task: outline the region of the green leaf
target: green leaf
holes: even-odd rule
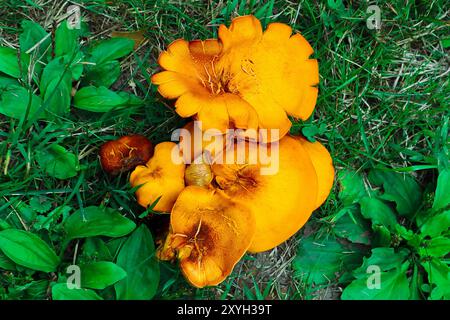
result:
[[[433,204],[432,209],[436,211],[445,208],[450,205],[450,168],[446,168],[441,170],[438,177],[436,190]]]
[[[450,268],[444,263],[435,258],[431,259],[433,260],[423,262],[421,263],[424,268],[428,274],[428,279],[430,284],[433,284],[433,288],[431,292],[430,298],[434,300],[442,299],[449,300],[450,298]]]
[[[115,60],[125,56],[132,52],[135,44],[132,39],[122,38],[110,38],[112,39],[102,40],[91,46],[88,51],[90,55],[89,61],[97,64],[98,65],[108,61]]]
[[[421,293],[420,286],[421,286],[423,282],[421,273],[419,273],[417,264],[414,264],[413,274],[411,278],[410,285],[410,290],[411,294],[409,298],[407,299],[412,300],[421,300]]]
[[[115,288],[118,300],[148,300],[154,297],[158,287],[160,276],[160,271],[158,262],[155,256],[155,249],[153,239],[151,233],[145,225],[140,225],[129,237],[120,250],[117,260],[117,264],[123,268],[127,273],[127,277],[116,284]]]
[[[81,286],[84,288],[99,289],[103,289],[114,284],[118,281],[126,277],[126,272],[121,268],[115,264],[111,262],[103,261],[93,262],[88,264],[80,265],[81,273]]]
[[[16,270],[16,266],[14,262],[10,259],[2,252],[0,250],[0,269],[12,271]]]
[[[432,256],[435,257],[442,257],[446,255],[450,252],[450,238],[442,236],[434,238],[433,239],[424,241],[423,246],[419,248],[419,252],[422,257]]]
[[[2,72],[15,78],[20,78],[21,74],[18,61],[18,55],[17,50],[7,47],[0,47],[0,72]]]
[[[448,210],[441,213],[431,217],[421,226],[421,232],[423,236],[427,236],[434,237],[438,236],[444,232],[448,231],[450,227],[450,210]]]
[[[51,229],[53,223],[55,223],[60,216],[63,216],[63,220],[69,214],[72,209],[70,206],[61,206],[56,208],[49,213],[48,213],[46,217],[41,215],[37,215],[37,220],[33,226],[35,230],[45,229],[50,230],[50,227]]]
[[[86,259],[91,260],[102,260],[111,261],[114,259],[113,258],[108,247],[103,240],[97,237],[93,237],[91,238],[87,238],[83,246],[82,253],[82,255],[86,257]]]
[[[410,296],[409,283],[406,274],[410,264],[406,259],[409,251],[403,250],[397,253],[391,248],[376,248],[372,250],[372,254],[369,258],[365,258],[362,266],[354,271],[355,280],[350,283],[344,290],[340,299],[347,300],[407,300]],[[379,286],[376,284],[379,279]]]
[[[0,88],[0,113],[9,117],[17,119],[22,119],[25,115],[29,105],[29,110],[28,114],[31,115],[35,113],[39,108],[41,106],[42,102],[41,98],[33,94],[32,93],[30,98],[30,92],[26,89],[18,85],[10,85],[6,87]]]
[[[385,227],[381,225],[374,225],[376,224],[372,225],[373,235],[371,241],[372,248],[373,247],[389,247],[391,243],[391,232]]]
[[[95,291],[88,289],[69,289],[66,283],[58,283],[52,286],[52,296],[53,300],[103,300]]]
[[[450,38],[445,38],[447,39],[443,39],[441,40],[443,48],[446,49],[450,47]]]
[[[52,60],[44,69],[41,78],[40,86],[41,96],[45,104],[47,113],[53,116],[59,116],[67,114],[70,110],[70,106],[72,83],[72,74],[69,65],[65,63],[65,61],[63,57]]]
[[[367,269],[370,265],[376,265],[380,267],[381,271],[388,271],[395,268],[400,268],[400,267],[407,257],[410,252],[406,249],[401,249],[398,251],[396,251],[392,248],[373,248],[371,251],[371,255],[369,258],[365,258],[362,266],[354,271],[355,274],[365,273]]]
[[[39,280],[35,281],[28,282],[22,285],[10,286],[8,288],[8,299],[15,300],[42,300],[47,299],[47,291],[49,284],[49,280]]]
[[[117,80],[120,75],[121,71],[119,62],[115,60],[109,61],[97,65],[91,66],[86,67],[86,74],[83,79],[83,85],[90,85],[98,87],[104,87],[108,88]]]
[[[349,250],[346,248],[334,238],[330,237],[322,240],[317,240],[311,237],[301,239],[295,259],[293,261],[293,267],[295,271],[295,277],[300,278],[304,282],[317,285],[326,284],[336,278],[336,274],[350,270],[361,263],[362,257],[360,252]]]
[[[67,233],[69,239],[78,238],[82,238],[102,235],[112,237],[120,237],[126,235],[135,229],[136,226],[134,222],[124,217],[116,210],[108,208],[91,206],[83,209],[79,209],[67,218],[64,224],[64,228]]]
[[[47,32],[37,23],[33,21],[29,20],[23,20],[21,23],[22,32],[19,38],[20,48],[22,52],[25,52],[32,48],[39,43],[35,50],[37,58],[41,59],[43,54],[46,61],[51,54],[51,38]]]
[[[79,49],[79,43],[78,39],[80,34],[80,30],[74,29],[70,29],[68,26],[67,20],[63,20],[57,28],[55,34],[55,56],[60,57],[65,55],[74,56]]]
[[[357,243],[369,245],[370,243],[370,226],[367,220],[363,218],[358,207],[355,205],[351,205],[340,210],[336,215],[338,217],[336,222],[333,228],[334,233],[338,236],[347,239],[353,243]]]
[[[395,226],[398,224],[396,218],[394,211],[386,204],[382,201],[376,198],[364,197],[359,200],[362,216],[367,219],[370,219],[374,225],[380,225],[385,227],[391,231],[391,232],[395,231]]]
[[[81,88],[75,95],[74,98],[74,104],[77,108],[94,112],[107,112],[117,108],[121,108],[126,106],[135,105],[139,105],[143,102],[135,96],[124,92],[118,93],[110,90],[105,87],[101,87],[97,88],[93,86]]]
[[[383,186],[384,192],[380,197],[382,199],[395,202],[397,211],[401,215],[410,217],[420,208],[422,197],[422,193],[420,188],[416,181],[410,176],[406,174],[389,171],[371,170],[369,174],[369,181],[378,186]]]
[[[338,179],[340,184],[340,188],[339,197],[345,206],[347,206],[358,201],[359,199],[368,195],[369,193],[364,184],[362,176],[358,173],[346,170],[338,172]]]
[[[4,76],[0,75],[0,90],[3,90],[12,85],[19,86],[20,86],[18,80],[7,76]]]
[[[48,212],[51,208],[52,204],[50,199],[44,196],[36,196],[31,198],[29,204],[31,208],[35,211],[40,213],[44,213]]]
[[[36,152],[36,159],[40,166],[49,176],[54,177],[58,179],[66,179],[71,178],[77,175],[79,167],[78,159],[74,153],[69,152],[63,147],[57,144],[52,144],[45,150],[40,150]]]
[[[46,242],[45,242],[36,235],[25,231],[14,229],[7,229],[0,232],[0,250],[9,258],[17,264],[34,270],[46,272],[51,272],[55,271],[60,262],[59,258]]]

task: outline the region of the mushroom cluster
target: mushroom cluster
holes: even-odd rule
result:
[[[309,141],[302,137],[288,135],[292,123],[287,115],[305,120],[310,117],[316,102],[318,90],[316,86],[319,80],[317,60],[308,58],[314,51],[301,34],[292,34],[292,29],[283,23],[271,23],[264,32],[259,20],[252,16],[243,16],[233,20],[229,28],[220,25],[217,39],[188,41],[176,40],[160,56],[158,63],[164,70],[152,76],[152,80],[163,97],[176,100],[175,107],[179,116],[194,119],[184,128],[194,134],[197,123],[201,123],[201,131],[215,130],[215,134],[196,143],[183,136],[178,143],[163,142],[155,146],[154,154],[146,164],[137,166],[130,176],[131,185],[137,188],[136,195],[139,204],[146,208],[151,206],[154,211],[170,213],[170,231],[156,254],[163,260],[178,260],[183,273],[189,282],[196,287],[216,285],[223,281],[246,252],[256,253],[272,249],[290,238],[304,225],[311,215],[326,199],[333,185],[334,173],[331,156],[321,143]],[[263,172],[270,167],[276,167],[272,173]],[[237,134],[228,135],[233,128]]]

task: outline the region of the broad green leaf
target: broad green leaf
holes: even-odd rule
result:
[[[60,262],[59,258],[46,242],[45,242],[36,235],[32,233],[15,229],[7,229],[0,232],[0,250],[9,258],[17,264],[34,270],[46,272],[51,272],[55,271]]]
[[[421,256],[425,257],[429,256],[438,257],[442,257],[447,255],[450,251],[450,238],[442,236],[438,236],[440,237],[433,238],[424,242],[422,247],[419,248]]]
[[[7,76],[4,76],[0,75],[0,90],[3,90],[12,85],[19,86],[19,82],[15,79]]]
[[[295,277],[301,278],[303,282],[317,285],[329,283],[335,279],[337,274],[350,270],[361,263],[362,257],[360,252],[349,250],[339,243],[335,238],[331,238],[316,240],[312,236],[301,239],[295,259],[293,261],[293,267],[295,271]]]
[[[71,86],[66,86],[68,85],[59,79],[55,79],[50,82],[43,100],[46,107],[45,109],[49,115],[54,116],[62,116],[68,114],[70,110],[71,94]]]
[[[97,64],[98,65],[108,61],[115,60],[125,56],[132,52],[134,47],[135,42],[131,39],[121,38],[113,38],[105,40],[101,40],[90,47],[88,51],[90,55],[89,61]]]
[[[421,232],[423,236],[426,236],[435,237],[449,230],[450,226],[450,210],[448,210],[441,213],[431,217],[421,226]]]
[[[86,74],[83,79],[83,84],[88,85],[99,87],[104,87],[108,88],[117,80],[120,75],[121,71],[119,62],[115,60],[109,61],[97,65],[91,66],[86,67]]]
[[[409,282],[406,276],[406,272],[409,266],[409,262],[405,262],[400,269],[395,269],[380,273],[380,288],[368,286],[368,280],[372,273],[368,273],[351,282],[344,290],[340,299],[347,300],[407,300],[411,294],[409,286]]]
[[[398,251],[396,251],[392,248],[373,248],[371,252],[371,256],[369,258],[365,258],[362,266],[354,271],[355,275],[359,275],[366,272],[367,268],[372,265],[380,266],[381,271],[388,271],[395,268],[400,268],[400,267],[407,257],[410,252],[406,249],[401,249]]]
[[[126,106],[142,104],[142,101],[135,96],[124,92],[120,93],[115,92],[110,90],[105,87],[101,87],[97,88],[92,86],[81,88],[75,95],[74,98],[74,104],[77,108],[94,112],[107,112],[117,108],[121,108]]]
[[[371,239],[371,243],[372,247],[389,247],[391,243],[391,233],[388,228],[385,227],[381,225],[377,225],[373,224],[372,226],[373,234]]]
[[[20,119],[24,117],[28,108],[28,115],[32,115],[38,110],[42,103],[41,98],[33,94],[30,95],[29,91],[23,87],[18,85],[10,85],[6,87],[0,87],[0,113],[9,117]]]
[[[421,263],[425,270],[427,271],[429,283],[433,284],[433,288],[431,292],[430,298],[434,300],[442,299],[449,300],[450,298],[450,269],[445,263],[438,260],[439,259],[434,258],[433,260],[427,261]]]
[[[126,235],[135,229],[136,226],[134,222],[124,217],[116,210],[108,208],[91,206],[83,209],[79,209],[67,218],[64,224],[64,228],[69,239],[78,238],[82,238],[102,235],[112,237],[120,237]]]
[[[40,86],[41,96],[43,99],[46,113],[49,117],[66,115],[69,112],[70,106],[72,83],[72,74],[69,65],[65,63],[64,57],[53,59],[44,69],[41,77]],[[40,110],[42,113],[44,110]]]
[[[18,60],[18,55],[17,50],[7,47],[0,47],[0,72],[2,72],[15,78],[20,78],[21,74],[19,65]]]
[[[363,217],[371,220],[374,225],[380,225],[385,227],[391,231],[395,231],[395,226],[398,224],[396,218],[394,211],[384,202],[376,198],[366,197],[362,197],[359,201],[361,208],[361,212]]]
[[[82,254],[85,258],[89,260],[100,261],[98,260],[113,261],[113,256],[112,256],[108,247],[103,240],[97,237],[94,237],[86,239],[82,249]]]
[[[409,283],[406,274],[410,264],[406,259],[408,253],[407,249],[396,252],[391,248],[376,248],[372,250],[372,254],[369,258],[365,258],[362,266],[354,271],[355,280],[350,283],[344,290],[341,299],[348,300],[369,300],[386,299],[386,300],[409,299],[410,295]]]
[[[55,34],[55,56],[60,57],[65,55],[74,56],[79,49],[79,41],[78,39],[80,34],[80,30],[74,29],[70,29],[68,26],[67,20],[63,20],[57,28]]]
[[[59,57],[61,58],[56,58],[47,64],[43,71],[41,79],[39,88],[42,96],[46,94],[51,83],[56,81],[60,82],[66,86],[66,87],[71,88],[71,72],[69,67],[66,63],[63,57]]]
[[[368,191],[365,186],[362,176],[358,173],[351,171],[345,170],[338,173],[338,180],[340,184],[340,188],[339,197],[345,206],[347,206],[358,201],[361,198],[368,195]]]
[[[441,170],[438,177],[436,190],[433,204],[432,209],[436,211],[445,208],[450,205],[450,168],[446,168]]]
[[[121,266],[127,273],[127,277],[115,284],[116,295],[118,300],[148,300],[153,298],[157,290],[160,278],[160,271],[158,262],[155,256],[155,249],[153,239],[151,233],[145,225],[142,225],[131,234],[122,247],[117,258],[117,265]]]
[[[334,233],[338,236],[349,240],[354,243],[366,244],[366,245],[370,244],[370,226],[367,220],[363,218],[361,214],[358,206],[352,205],[353,206],[346,207],[340,210],[336,215],[338,218],[333,228]]]
[[[29,20],[22,20],[21,25],[22,31],[19,38],[20,48],[22,52],[25,52],[37,45],[35,49],[37,59],[42,59],[42,55],[48,58],[51,54],[51,38],[49,34],[37,23],[33,21]]]
[[[36,159],[40,166],[49,176],[54,177],[58,179],[67,179],[76,176],[79,170],[79,166],[78,159],[75,154],[69,152],[63,147],[57,144],[51,144],[48,148],[44,150],[40,150],[36,152]]]
[[[380,197],[382,199],[395,202],[397,211],[401,215],[411,217],[420,207],[422,197],[422,193],[420,188],[416,181],[410,176],[406,174],[389,171],[371,170],[369,174],[369,181],[378,186],[383,186],[384,192]]]
[[[102,261],[85,264],[80,266],[81,272],[81,287],[85,288],[98,289],[103,289],[114,284],[118,281],[126,277],[126,272],[121,268],[112,262]]]
[[[80,78],[83,72],[84,68],[84,60],[85,56],[84,56],[83,52],[79,51],[77,52],[76,52],[75,56],[71,55],[65,55],[61,57],[66,65],[70,66],[69,67],[74,81],[78,81]]]
[[[88,289],[69,289],[66,283],[58,283],[52,286],[52,296],[53,300],[103,300],[103,298],[98,295],[95,291]]]
[[[0,270],[7,270],[12,271],[16,270],[16,266],[14,262],[10,259],[2,252],[0,250]]]

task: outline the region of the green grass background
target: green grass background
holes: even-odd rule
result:
[[[162,99],[151,84],[150,76],[159,69],[156,62],[159,53],[172,41],[179,38],[192,39],[216,37],[218,25],[228,24],[234,16],[258,13],[264,25],[273,21],[286,23],[305,36],[315,50],[314,57],[319,60],[320,77],[319,96],[314,114],[307,122],[294,122],[292,132],[314,136],[330,150],[336,169],[350,168],[359,171],[379,166],[411,171],[421,182],[436,178],[421,170],[435,167],[434,149],[437,130],[448,113],[449,85],[449,5],[445,0],[415,1],[277,1],[182,1],[152,0],[102,1],[0,0],[0,45],[18,47],[18,26],[22,19],[32,19],[51,31],[54,21],[62,17],[70,4],[79,4],[83,18],[89,25],[92,34],[85,41],[108,37],[113,30],[129,31],[145,30],[146,42],[133,54],[122,60],[123,75],[114,88],[133,92],[146,99],[146,106],[100,114],[95,114],[73,109],[69,117],[52,122],[41,122],[24,130],[14,121],[0,115],[0,217],[21,220],[16,207],[22,202],[28,204],[33,196],[45,197],[54,207],[66,204],[76,208],[104,203],[135,219],[143,211],[136,204],[125,175],[112,178],[103,173],[97,158],[98,147],[107,140],[131,133],[145,134],[155,143],[170,139],[171,131],[186,122],[174,113],[170,102]],[[170,285],[160,298],[192,297],[203,298],[274,298],[279,299],[312,298],[304,287],[293,278],[290,263],[295,254],[296,243],[302,239],[298,236],[273,251],[258,255],[248,255],[236,268],[232,276],[216,289],[194,290],[186,284],[172,265],[165,266]],[[58,143],[77,154],[84,169],[76,178],[63,181],[49,178],[39,170],[34,157],[35,152],[53,142]],[[331,220],[339,207],[336,185],[325,204],[315,214],[303,232],[327,233]],[[381,10],[381,30],[370,30],[366,24],[368,4],[378,4]],[[26,284],[29,277],[0,275],[0,287],[19,286]],[[336,298],[339,290],[332,286],[316,294],[314,298]],[[158,216],[146,221],[155,230],[166,222]]]

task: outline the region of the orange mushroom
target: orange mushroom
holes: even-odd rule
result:
[[[237,162],[239,155],[238,148],[235,148],[234,159],[235,164],[213,164],[212,167],[216,182],[221,190],[234,201],[247,206],[255,217],[256,229],[254,238],[249,248],[250,252],[259,252],[271,249],[285,241],[298,231],[306,222],[315,208],[317,201],[318,182],[316,172],[307,152],[300,142],[289,136],[285,137],[279,141],[277,152],[275,144],[267,145],[268,153],[275,155],[278,151],[278,159],[271,156],[268,163],[262,165],[262,159],[258,159],[257,163],[251,164],[251,154],[260,154],[260,149],[266,147],[263,143],[258,145],[245,142],[246,154],[244,163]],[[262,174],[261,169],[274,165],[279,167],[275,174]]]
[[[318,141],[313,143],[302,137],[296,137],[296,138],[306,150],[311,160],[316,172],[318,180],[318,188],[317,199],[316,204],[314,209],[316,209],[324,203],[330,192],[333,184],[334,178],[334,169],[331,156],[327,149]]]
[[[175,103],[176,112],[183,117],[195,117],[203,122],[203,130],[213,128],[225,133],[226,129],[234,126],[243,129],[279,129],[279,135],[267,135],[268,141],[274,141],[280,139],[289,132],[291,125],[288,115],[306,120],[313,111],[317,98],[319,77],[317,60],[309,59],[314,50],[301,34],[293,34],[290,26],[280,23],[271,23],[263,33],[260,21],[253,16],[244,16],[233,19],[229,28],[221,24],[218,31],[219,39],[197,40],[189,42],[181,39],[175,41],[168,46],[167,50],[161,53],[158,63],[165,70],[152,76],[152,83],[158,86],[158,90],[164,98],[177,99]]]
[[[131,170],[132,169],[139,165],[145,164],[153,154],[153,145],[145,136],[134,134],[136,135],[130,135],[124,136],[116,140],[105,142],[100,148],[99,154],[102,167],[105,172],[114,175]]]
[[[190,283],[199,288],[216,285],[223,281],[232,271],[235,265],[246,252],[252,241],[255,230],[255,222],[254,217],[248,209],[229,198],[219,190],[213,190],[195,186],[188,186],[180,194],[172,210],[171,217],[171,231],[163,247],[158,253],[159,258],[170,259],[176,255],[179,259],[182,272]]]
[[[163,142],[156,145],[154,156],[149,160],[145,166],[139,166],[131,173],[130,182],[132,187],[140,186],[135,193],[139,204],[144,207],[151,205],[157,200],[158,201],[152,210],[162,212],[170,212],[179,194],[185,186],[184,180],[185,166],[181,158],[178,147],[174,142]]]

